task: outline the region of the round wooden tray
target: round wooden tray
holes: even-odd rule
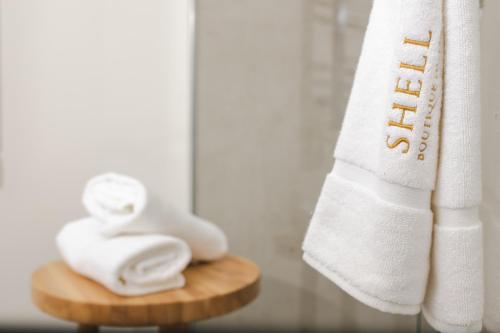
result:
[[[52,316],[85,325],[96,326],[155,326],[178,325],[222,315],[238,309],[254,300],[259,293],[260,269],[253,262],[237,256],[228,256],[215,262],[190,266],[184,272],[187,282],[185,288],[141,296],[126,297],[115,295],[97,283],[72,271],[62,262],[51,262],[39,268],[32,276],[32,297],[36,306],[44,312]]]

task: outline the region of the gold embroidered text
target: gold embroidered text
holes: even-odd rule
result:
[[[425,73],[428,57],[427,52],[430,46],[433,32],[429,31],[428,39],[418,40],[405,37],[403,41],[404,45],[409,44],[423,49],[422,59],[422,63],[409,63],[401,61],[399,66],[400,70],[400,74],[396,81],[394,92],[398,94],[403,94],[415,97],[415,101],[414,105],[409,105],[393,102],[392,107],[391,120],[388,121],[387,126],[392,127],[397,127],[412,132],[415,125],[406,119],[408,113],[416,114],[418,112],[417,107],[417,103],[420,96],[423,85],[423,73]],[[392,138],[389,134],[386,139],[386,146],[392,150],[402,144],[406,145],[400,151],[404,154],[408,153],[411,143],[409,136],[400,135]],[[416,80],[408,78],[408,71],[415,72],[421,77]]]

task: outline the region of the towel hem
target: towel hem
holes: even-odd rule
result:
[[[479,333],[482,329],[482,321],[480,320],[471,322],[469,325],[461,325],[453,324],[441,321],[432,316],[428,310],[426,310],[425,306],[422,306],[422,312],[427,322],[436,330],[440,332],[466,333]]]
[[[423,305],[424,313],[430,324],[438,331],[464,333],[470,333],[481,332],[481,319],[483,315],[483,278],[482,239],[482,223],[475,224],[473,219],[468,226],[452,227],[448,225],[442,226],[438,224],[434,226],[432,264],[427,291]]]
[[[313,268],[325,276],[347,293],[359,301],[365,304],[381,311],[395,314],[412,315],[417,315],[420,311],[420,304],[401,304],[383,300],[368,294],[364,291],[353,285],[336,272],[329,269],[320,261],[307,252],[304,252],[303,256],[303,260]]]

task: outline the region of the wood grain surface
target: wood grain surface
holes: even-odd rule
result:
[[[187,282],[185,288],[141,296],[124,297],[112,293],[97,283],[74,272],[61,261],[51,262],[39,268],[32,274],[32,299],[36,306],[44,312],[55,317],[87,325],[128,326],[154,326],[182,324],[222,315],[241,308],[256,298],[259,292],[260,280],[260,270],[257,265],[246,259],[235,256],[228,256],[215,262],[190,266],[184,272]]]

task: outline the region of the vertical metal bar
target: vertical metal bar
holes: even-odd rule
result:
[[[416,318],[416,333],[422,333],[422,319],[423,321],[422,315],[423,314],[419,313]]]
[[[197,49],[196,34],[196,29],[197,27],[196,22],[197,0],[189,0],[189,11],[188,15],[189,33],[189,47],[190,57],[189,72],[190,88],[189,101],[191,117],[191,129],[190,133],[191,139],[191,203],[191,212],[196,212],[196,157],[196,102],[196,53]]]

